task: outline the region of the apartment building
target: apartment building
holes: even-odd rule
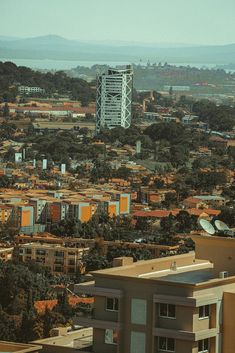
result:
[[[94,328],[93,352],[98,353],[161,353],[165,352],[186,353],[234,353],[235,339],[235,323],[234,319],[235,311],[235,239],[216,236],[195,235],[194,239],[196,246],[196,258],[194,252],[186,254],[127,264],[121,267],[112,268],[93,272],[95,282],[82,285],[75,285],[74,292],[92,294],[95,298],[95,310],[92,318],[84,317],[79,318],[79,324]]]
[[[19,244],[15,252],[15,257],[24,262],[31,261],[31,260],[43,265],[44,266],[50,268],[51,272],[55,274],[74,274],[79,271],[83,268],[82,259],[83,255],[89,251],[89,248],[85,248],[67,247],[60,245],[50,244],[30,243],[25,244]]]

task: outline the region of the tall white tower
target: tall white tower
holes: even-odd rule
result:
[[[126,128],[130,127],[131,123],[132,92],[133,84],[133,72],[132,68],[129,64],[125,69],[109,69],[108,72],[97,76],[97,90],[96,113],[96,131],[99,132],[102,127],[106,127],[110,129],[116,127],[120,126]]]

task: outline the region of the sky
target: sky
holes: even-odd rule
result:
[[[0,36],[31,37],[53,34],[62,36],[69,39],[96,41],[121,41],[149,43],[167,43],[172,44],[177,43],[190,45],[195,44],[209,45],[235,43],[235,0],[0,0],[1,17],[0,26]]]

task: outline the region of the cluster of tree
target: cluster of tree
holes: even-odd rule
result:
[[[235,109],[234,107],[222,105],[218,106],[213,102],[208,100],[201,100],[199,101],[194,103],[192,107],[193,112],[199,116],[201,120],[207,123],[210,129],[218,131],[229,131],[234,127],[235,123]]]
[[[46,268],[41,267],[34,263],[27,265],[10,262],[0,262],[0,279],[1,283],[0,290],[0,340],[7,340],[25,342],[41,338],[48,337],[52,328],[61,325],[65,325],[70,319],[72,315],[71,309],[68,303],[68,298],[66,292],[58,296],[58,303],[52,311],[47,309],[42,313],[38,313],[33,305],[36,300],[43,300],[55,298],[51,289],[51,284],[60,283],[60,279],[52,276]]]
[[[49,96],[56,93],[60,95],[64,94],[69,95],[71,99],[75,99],[81,101],[83,105],[87,105],[95,100],[95,90],[91,84],[81,79],[68,77],[62,70],[55,73],[47,72],[49,73],[42,73],[23,66],[18,66],[11,62],[0,62],[0,99],[3,101],[15,101],[17,93],[17,84],[29,86],[38,86],[45,89],[46,95]]]
[[[41,136],[30,136],[22,140],[28,143],[34,142],[32,147],[27,147],[26,153],[26,157],[31,158],[35,157],[36,159],[40,159],[42,155],[46,157],[49,161],[68,163],[69,167],[69,158],[74,159],[80,161],[87,159],[93,159],[98,156],[99,153],[103,153],[102,146],[100,147],[95,146],[90,143],[81,142],[76,133],[70,132],[59,132],[56,134],[45,132],[45,134]],[[59,139],[60,143],[57,143]]]
[[[16,131],[17,131],[17,127],[13,124],[9,122],[2,122],[0,126],[0,139],[2,140],[9,139],[13,138]]]
[[[88,254],[84,256],[83,261],[87,272],[112,267],[113,259],[117,257],[124,257],[122,256],[133,257],[134,262],[135,261],[152,259],[153,255],[150,251],[145,248],[133,248],[129,247],[123,243],[122,247],[110,247],[105,255],[104,253],[102,245],[98,245],[94,248],[90,250]]]
[[[131,128],[125,129],[122,127],[117,127],[113,129],[101,129],[100,133],[97,136],[97,138],[106,143],[112,143],[112,144],[116,142],[120,143],[123,145],[127,144],[130,145],[134,145],[141,135],[141,131],[138,127],[134,126],[129,127]]]
[[[57,236],[64,237],[76,237],[91,238],[102,237],[106,240],[113,240],[117,239],[122,240],[126,240],[133,239],[133,235],[132,233],[133,229],[131,225],[131,219],[128,217],[122,217],[118,216],[114,217],[109,217],[106,213],[98,212],[87,222],[82,222],[78,220],[74,219],[66,219],[54,224],[48,226],[48,231]]]
[[[192,230],[196,230],[198,228],[197,221],[197,217],[189,214],[186,210],[182,210],[175,216],[174,217],[171,213],[168,217],[164,217],[161,221],[160,223],[161,227],[161,230],[164,234],[171,235],[178,233],[188,233]]]

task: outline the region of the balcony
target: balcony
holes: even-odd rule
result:
[[[81,314],[76,316],[76,320],[75,318],[77,324],[86,327],[91,327],[99,329],[107,329],[120,330],[121,328],[121,324],[118,322],[108,321],[97,319],[93,313],[89,313],[91,314]]]
[[[153,331],[153,335],[156,336],[167,337],[185,341],[193,341],[193,342],[208,338],[216,337],[217,333],[218,335],[218,331],[216,328],[205,330],[194,332],[179,330],[175,330],[163,328],[154,328]]]

